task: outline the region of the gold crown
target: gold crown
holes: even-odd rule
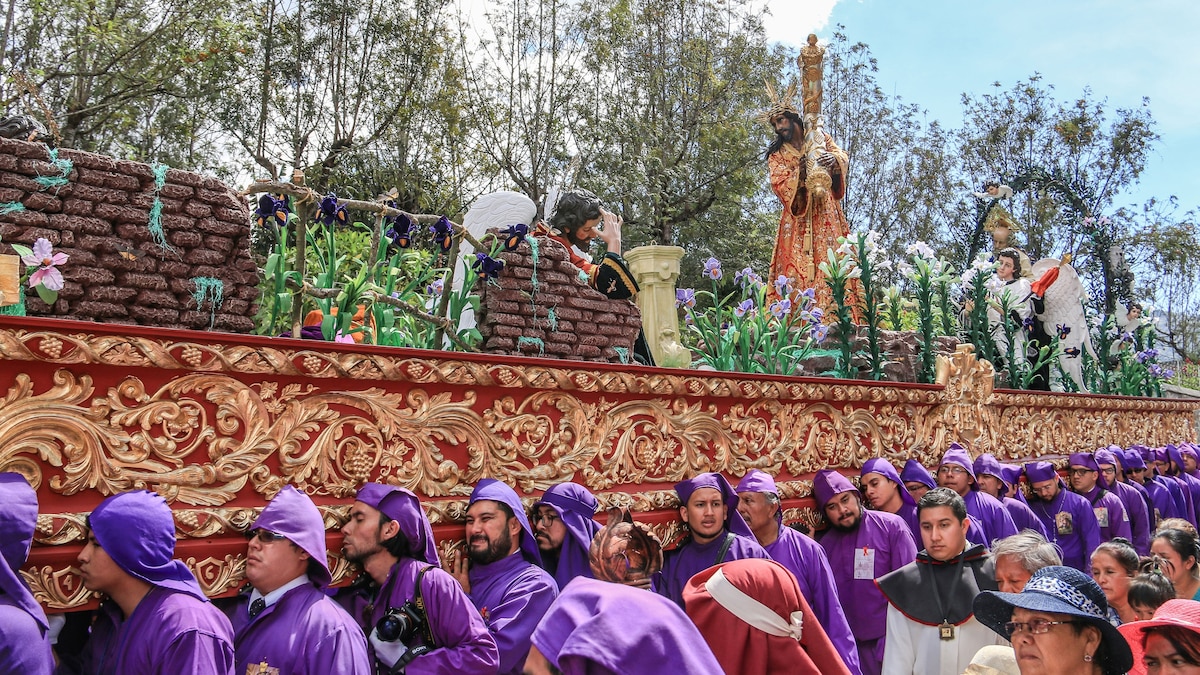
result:
[[[782,114],[789,112],[799,116],[800,114],[794,102],[797,92],[797,83],[793,79],[789,84],[782,97],[778,95],[774,86],[769,82],[765,82],[765,89],[771,105],[763,112],[758,115],[756,119],[770,127],[772,119]]]

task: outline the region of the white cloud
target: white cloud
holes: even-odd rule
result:
[[[766,0],[766,5],[771,14],[765,22],[768,40],[802,46],[808,34],[819,31],[827,26],[834,7],[839,0]]]

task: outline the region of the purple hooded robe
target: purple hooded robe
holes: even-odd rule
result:
[[[46,615],[19,573],[19,569],[26,563],[36,526],[38,506],[36,493],[23,476],[17,473],[0,473],[0,578],[0,672],[34,675],[47,675],[53,671],[54,663],[47,634],[48,626]]]
[[[1200,508],[1196,505],[1200,504],[1200,480],[1183,470],[1185,466],[1183,457],[1184,451],[1181,446],[1169,445],[1166,448],[1169,461],[1174,464],[1169,473],[1180,483],[1185,500],[1191,508],[1190,514],[1193,519],[1189,521],[1196,524]]]
[[[1015,499],[1009,495],[1010,490],[1004,466],[989,453],[984,453],[975,460],[973,468],[976,476],[985,475],[993,475],[1001,481],[1000,502],[1011,517],[1018,532],[1029,529],[1040,534],[1045,537],[1044,527],[1039,518],[1034,514],[1025,501]]]
[[[1154,502],[1146,485],[1142,480],[1136,479],[1130,474],[1133,469],[1140,469],[1144,470],[1146,466],[1139,451],[1132,449],[1127,449],[1121,455],[1121,463],[1125,470],[1125,477],[1122,483],[1137,491],[1144,501],[1146,514],[1151,534],[1157,529],[1161,518],[1156,514]]]
[[[1131,534],[1131,542],[1139,555],[1148,555],[1150,532],[1149,518],[1146,504],[1141,493],[1127,483],[1118,480],[1106,487],[1121,500],[1128,518]],[[1122,467],[1123,454],[1119,458],[1112,448],[1098,449],[1094,454],[1097,465],[1102,468],[1111,467],[1120,472]],[[1102,473],[1100,478],[1107,483]]]
[[[889,461],[883,458],[872,458],[865,462],[860,472],[860,482],[870,473],[877,473],[899,485],[902,505],[894,514],[904,519],[911,529],[914,539],[914,543],[920,548],[921,536],[916,501],[904,486],[904,480],[918,480],[922,477],[917,473],[918,479],[902,479],[900,475]],[[927,473],[924,468],[917,465],[921,472]]]
[[[722,669],[701,634],[683,610],[665,598],[637,588],[586,578],[577,578],[564,589],[533,634],[532,641],[543,655],[565,675],[720,675]]]
[[[779,529],[777,540],[764,547],[771,558],[786,568],[796,577],[802,594],[851,673],[860,673],[856,643],[841,604],[832,572],[825,551],[817,542],[782,523],[782,505],[776,513]],[[736,486],[736,493],[757,492],[779,495],[775,482],[769,474],[753,468]],[[901,485],[901,493],[906,493]]]
[[[1087,499],[1095,514],[1100,530],[1100,540],[1104,542],[1119,537],[1132,542],[1132,533],[1128,516],[1123,503],[1115,493],[1108,489],[1108,483],[1100,469],[1092,453],[1080,453],[1071,453],[1068,463],[1071,468],[1082,468],[1098,472],[1097,484],[1088,493],[1078,493]]]
[[[477,485],[470,498],[470,505],[480,500],[490,500],[506,504],[521,524],[522,532],[518,551],[496,562],[485,565],[472,565],[469,571],[470,599],[483,616],[499,650],[501,675],[522,673],[525,660],[529,652],[531,635],[556,597],[558,589],[554,579],[540,567],[540,555],[531,528],[519,497],[511,487],[494,479],[483,479]]]
[[[601,527],[593,518],[598,506],[596,498],[584,487],[572,482],[566,482],[551,487],[545,491],[541,499],[534,504],[534,510],[543,505],[553,507],[563,522],[567,531],[552,570],[546,555],[542,556],[547,569],[554,577],[559,588],[563,588],[576,576],[593,577],[590,566],[589,555],[591,542]]]
[[[1091,555],[1100,543],[1100,528],[1088,500],[1066,488],[1050,462],[1040,461],[1025,465],[1026,474],[1031,484],[1053,479],[1059,482],[1058,495],[1046,502],[1035,495],[1029,506],[1042,521],[1049,535],[1049,541],[1056,544],[1062,552],[1064,564],[1090,574]]]
[[[990,495],[981,491],[977,483],[972,461],[966,449],[958,443],[952,443],[939,464],[939,468],[947,464],[961,466],[968,474],[972,480],[966,495],[962,495],[971,521],[978,523],[983,533],[983,541],[976,541],[969,530],[966,537],[973,543],[980,543],[990,550],[994,542],[1017,533],[1017,529],[1010,515],[1001,502]]]
[[[82,655],[83,673],[100,675],[226,675],[234,672],[233,632],[229,620],[209,602],[191,572],[182,562],[172,559],[176,541],[172,511],[161,496],[147,491],[133,491],[107,497],[90,515],[91,531],[99,545],[125,573],[151,584],[151,589],[127,618],[112,600],[103,602]]]
[[[370,675],[373,671],[368,656],[366,638],[361,628],[344,609],[322,591],[331,581],[326,552],[324,519],[309,497],[287,484],[267,505],[251,527],[281,534],[310,556],[320,571],[300,585],[287,591],[278,599],[251,619],[247,606],[239,607],[234,616],[235,673],[246,673],[249,666],[264,664],[278,670],[279,675],[300,675],[306,673],[336,673],[348,675]]]
[[[688,536],[673,549],[665,552],[663,568],[652,579],[654,590],[673,601],[682,609],[684,605],[683,591],[691,577],[699,572],[722,562],[747,558],[771,559],[769,555],[758,543],[753,533],[737,510],[738,498],[733,488],[722,475],[715,473],[703,473],[694,478],[675,484],[675,490],[682,505],[686,505],[694,491],[701,488],[712,488],[721,492],[727,511],[723,533],[718,535],[710,542],[698,544]]]
[[[422,569],[429,568],[421,580],[421,592],[430,633],[433,638],[433,649],[409,663],[405,672],[414,675],[456,675],[475,672],[494,672],[500,661],[495,641],[483,619],[455,578],[440,568],[436,545],[430,524],[415,494],[405,488],[368,482],[358,492],[355,499],[396,521],[416,558],[401,558],[392,568],[382,586],[377,589],[366,574],[349,589],[339,591],[338,602],[358,621],[363,633],[369,634],[386,614],[389,608],[398,607],[415,598],[416,580]],[[425,637],[419,634],[408,646],[413,647],[426,644]],[[373,649],[368,642],[368,650],[374,663]]]
[[[863,509],[860,521],[854,529],[846,532],[835,527],[828,528],[819,543],[826,552],[832,573],[841,595],[848,598],[842,609],[854,631],[861,671],[865,675],[878,675],[881,669],[885,643],[887,600],[875,584],[875,580],[916,560],[917,550],[907,523],[896,515]],[[825,506],[835,495],[850,491],[858,492],[849,480],[835,470],[823,470],[814,477],[814,493],[819,509],[823,514]]]

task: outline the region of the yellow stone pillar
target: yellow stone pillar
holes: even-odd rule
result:
[[[692,355],[679,341],[678,315],[675,304],[676,281],[679,275],[679,263],[685,251],[680,247],[652,245],[639,247],[626,252],[624,256],[640,288],[637,299],[642,316],[644,335],[657,366],[685,368],[690,366]]]

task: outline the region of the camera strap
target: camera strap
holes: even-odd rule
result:
[[[420,570],[415,581],[415,591],[414,604],[420,612],[423,620],[422,635],[426,643],[431,649],[437,646],[433,637],[428,616],[423,598],[421,582],[424,576],[429,570],[434,568],[434,565],[429,565]]]

